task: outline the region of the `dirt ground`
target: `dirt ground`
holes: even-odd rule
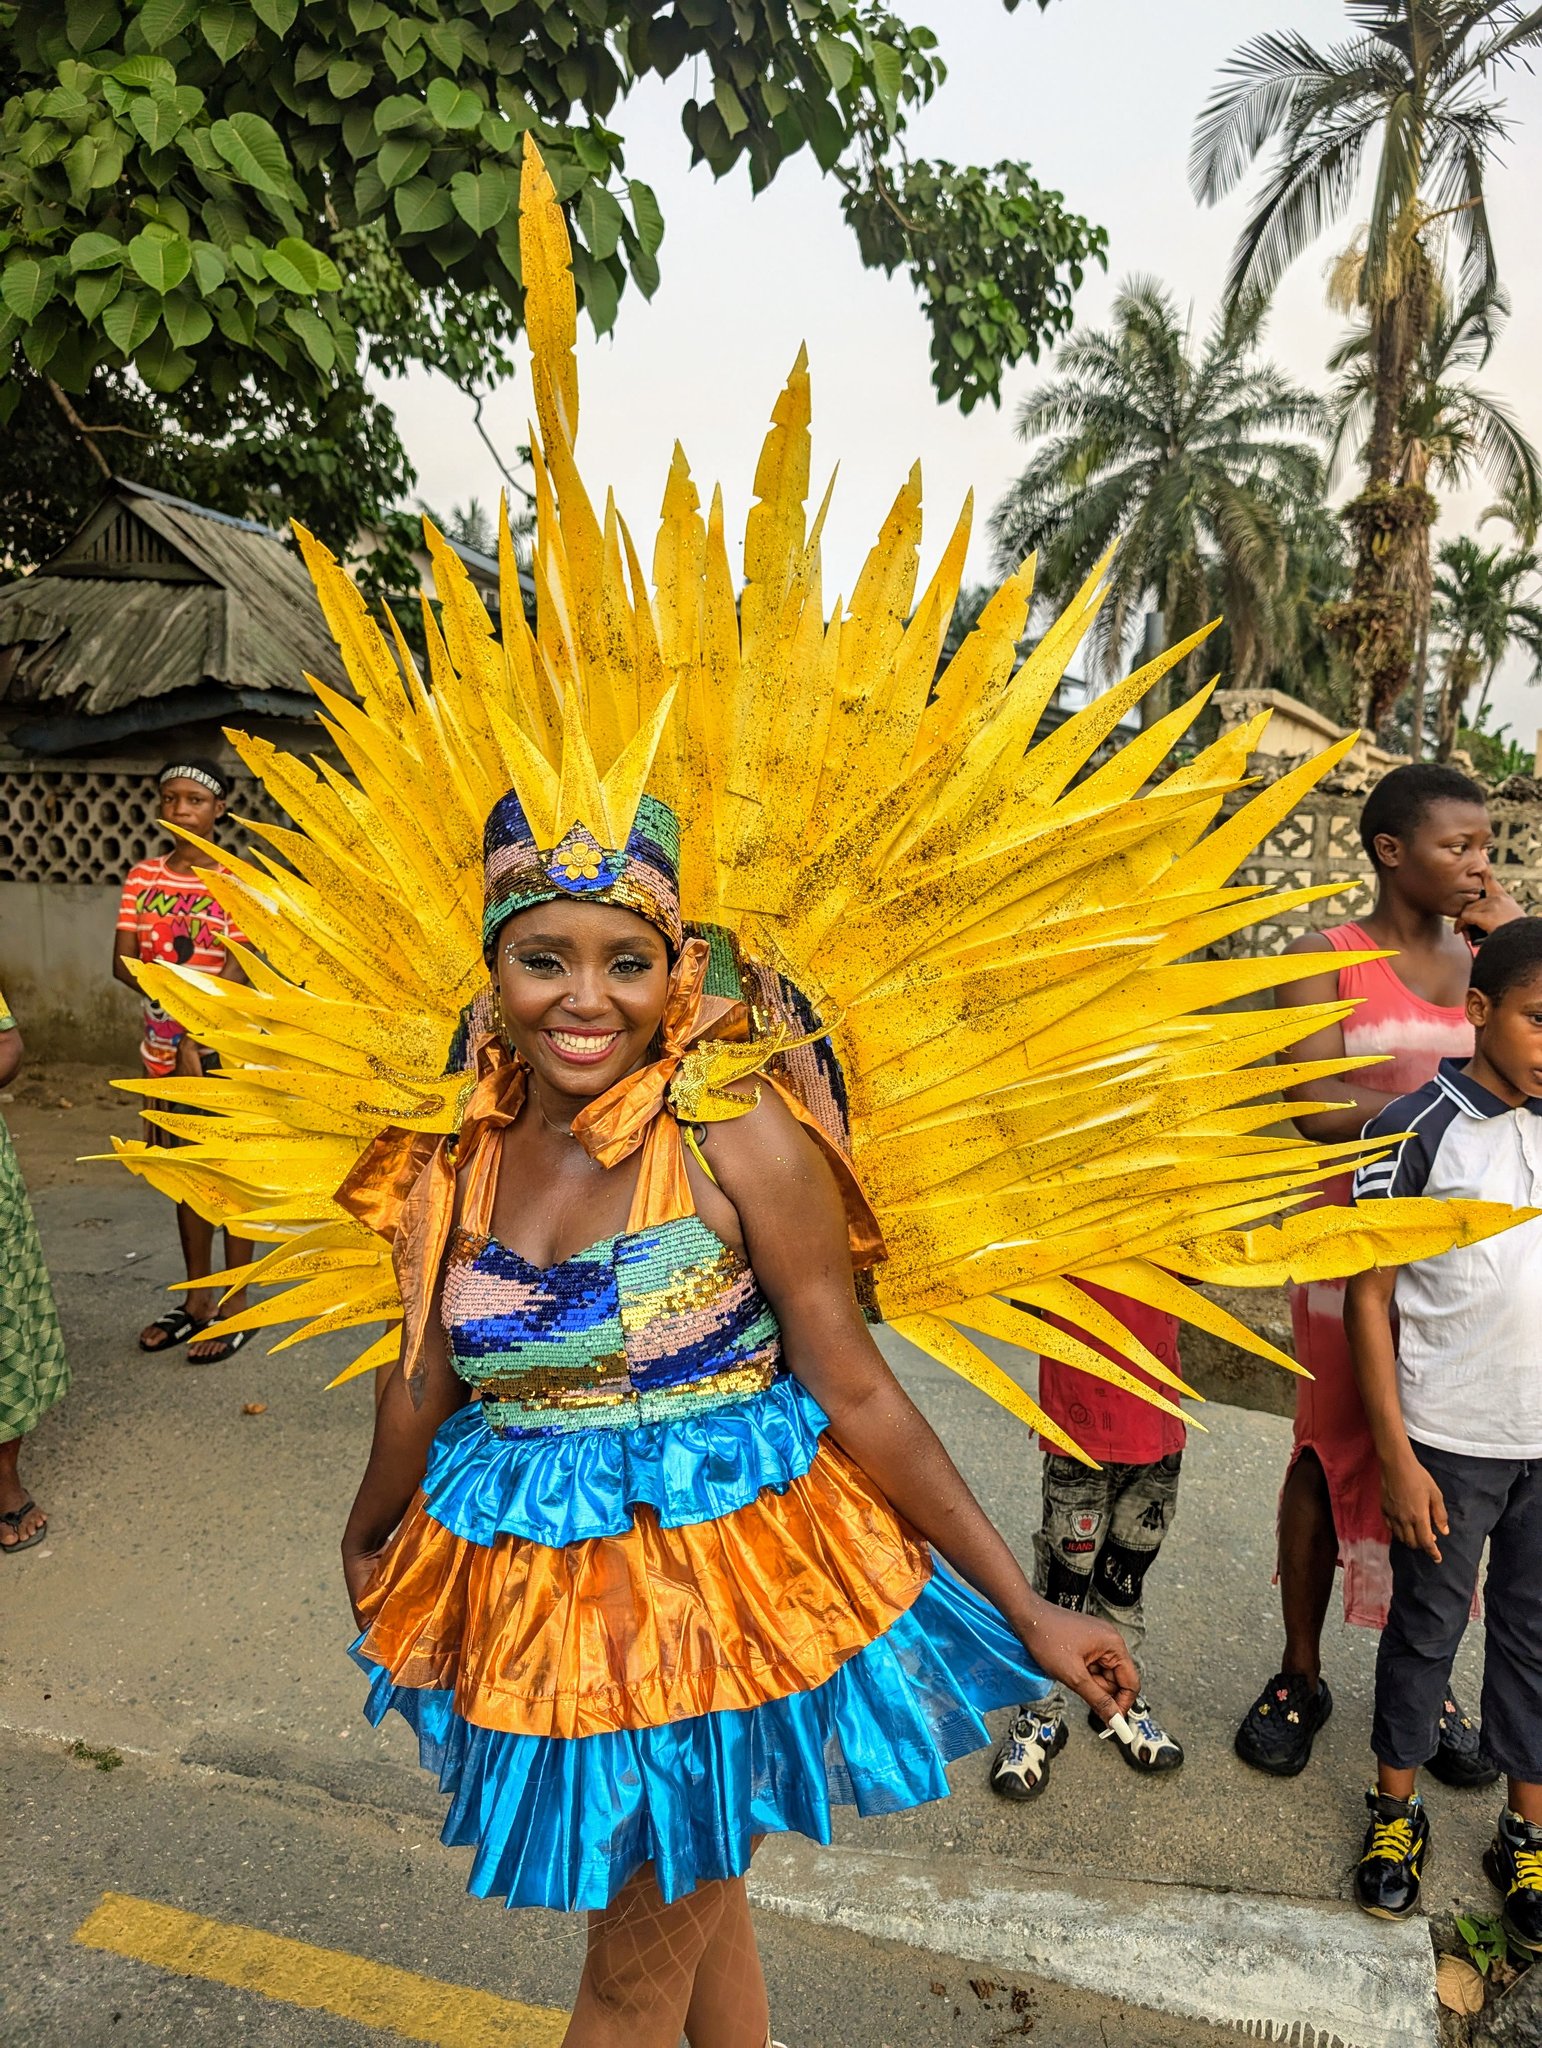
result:
[[[36,1062],[28,1058],[7,1089],[0,1091],[0,1111],[10,1131],[29,1188],[110,1183],[123,1172],[111,1159],[92,1161],[82,1155],[111,1153],[111,1136],[129,1139],[143,1136],[136,1098],[111,1086],[116,1070],[104,1066],[70,1062]]]
[[[137,1098],[112,1087],[115,1069],[80,1062],[28,1062],[6,1091],[0,1092],[0,1113],[8,1124],[28,1185],[37,1189],[66,1185],[85,1186],[110,1184],[121,1171],[110,1159],[93,1159],[89,1155],[111,1153],[111,1136],[127,1139],[143,1135],[137,1114]],[[1293,1379],[1276,1366],[1193,1328],[1185,1328],[1181,1341],[1184,1374],[1204,1398],[1278,1415],[1292,1413]],[[1207,1290],[1216,1300],[1288,1354],[1293,1355],[1288,1305],[1283,1290]]]

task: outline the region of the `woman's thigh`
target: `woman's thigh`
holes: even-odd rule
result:
[[[736,1883],[742,1890],[742,1880],[709,1882],[683,1898],[664,1902],[650,1865],[630,1879],[608,1908],[590,1915],[584,1978],[585,1988],[605,2010],[642,2019],[654,2013],[683,2015],[701,1959],[711,1941]]]

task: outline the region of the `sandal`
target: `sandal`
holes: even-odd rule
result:
[[[222,1363],[232,1357],[251,1339],[253,1332],[249,1329],[241,1329],[219,1338],[208,1340],[222,1347],[214,1354],[198,1357],[189,1356],[184,1362],[191,1366],[202,1367]],[[198,1327],[208,1328],[207,1324]]]
[[[46,1516],[42,1528],[26,1539],[20,1539],[20,1525],[26,1516],[37,1511],[35,1501],[29,1498],[18,1510],[0,1514],[0,1523],[8,1524],[17,1535],[18,1541],[0,1546],[0,1554],[9,1555],[30,1549],[44,1540],[48,1531],[48,1522]]]
[[[200,1322],[188,1314],[185,1309],[178,1307],[167,1311],[155,1319],[147,1328],[164,1332],[164,1341],[160,1343],[146,1343],[143,1333],[138,1341],[141,1351],[152,1355],[175,1348],[197,1336],[210,1319]]]

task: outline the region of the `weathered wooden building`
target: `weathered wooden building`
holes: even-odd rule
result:
[[[246,816],[273,816],[223,735],[230,726],[308,753],[324,740],[304,674],[346,688],[342,668],[303,564],[277,531],[130,483],[114,481],[58,556],[0,588],[0,981],[38,1049],[64,1056],[127,1056],[134,1046],[133,999],[108,977],[112,929],[120,882],[133,863],[168,843],[156,819],[155,770],[176,754],[208,755],[236,773],[230,810]],[[474,580],[495,605],[497,565],[471,550],[458,549]]]

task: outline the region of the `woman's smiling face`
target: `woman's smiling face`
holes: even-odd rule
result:
[[[558,900],[515,913],[500,929],[494,962],[508,1037],[549,1094],[593,1099],[645,1062],[663,1015],[668,987],[669,957],[663,936],[642,917],[612,904]]]

